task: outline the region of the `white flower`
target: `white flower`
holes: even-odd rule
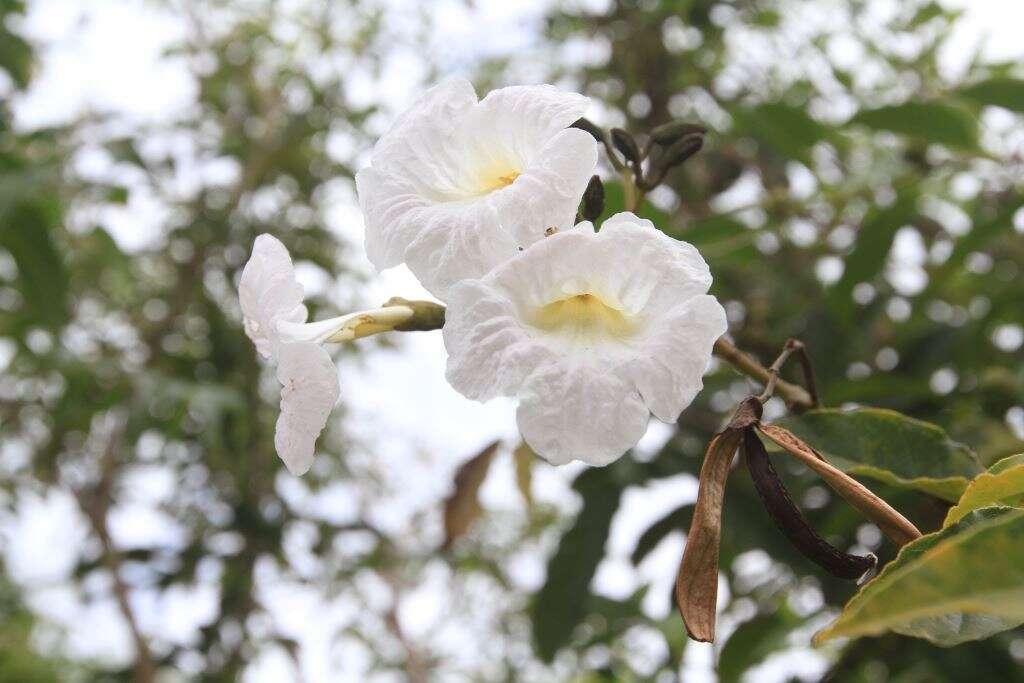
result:
[[[447,377],[454,388],[472,400],[487,400],[499,395],[519,396],[517,420],[524,439],[536,452],[556,465],[578,459],[597,466],[610,463],[639,441],[645,431],[650,413],[665,421],[673,422],[702,388],[702,376],[709,363],[714,342],[727,330],[725,311],[714,297],[706,294],[712,281],[707,264],[693,246],[670,238],[633,214],[621,213],[607,220],[596,234],[589,222],[543,240],[480,279],[462,281],[451,289],[443,335],[449,354]]]
[[[578,204],[595,167],[597,158],[596,141],[585,131],[568,128],[587,109],[588,99],[582,95],[562,92],[549,85],[509,87],[493,91],[479,102],[469,81],[453,77],[428,90],[375,145],[370,166],[357,173],[357,189],[366,224],[366,249],[371,263],[382,269],[405,262],[426,288],[443,301],[450,286],[461,279],[479,277],[544,236],[546,228],[567,229],[573,225]]]
[[[340,393],[336,366],[319,343],[345,341],[392,329],[409,318],[414,312],[406,306],[393,306],[350,314],[314,323],[306,323],[308,312],[303,303],[304,291],[296,279],[290,255],[282,243],[270,235],[262,234],[255,240],[253,252],[242,273],[239,285],[239,295],[245,330],[263,357],[277,359],[277,378],[282,385],[280,414],[276,425],[275,444],[278,453],[292,474],[303,475],[312,465],[316,440],[323,429]]]

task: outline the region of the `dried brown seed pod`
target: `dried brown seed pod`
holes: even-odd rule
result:
[[[748,428],[744,431],[743,450],[746,464],[761,500],[776,525],[793,545],[805,556],[835,576],[846,579],[858,579],[876,566],[877,559],[873,554],[859,556],[846,553],[836,548],[820,537],[807,521],[798,507],[793,501],[773,466],[762,443],[753,428]]]
[[[715,633],[720,539],[725,487],[736,451],[742,442],[743,434],[753,428],[761,416],[763,406],[752,396],[740,404],[727,427],[712,438],[706,450],[700,476],[698,495],[682,559],[677,575],[674,597],[690,638],[704,642],[713,642]]]

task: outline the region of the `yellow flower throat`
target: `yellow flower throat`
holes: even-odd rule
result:
[[[633,332],[634,325],[619,309],[611,307],[595,294],[582,293],[550,303],[536,310],[531,321],[534,326],[545,331],[569,333],[577,336],[606,335],[623,338]]]

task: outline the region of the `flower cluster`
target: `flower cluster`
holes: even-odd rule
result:
[[[571,126],[588,106],[587,98],[544,85],[496,89],[479,102],[469,82],[452,78],[426,92],[375,145],[370,166],[357,173],[357,191],[365,217],[367,256],[380,269],[404,263],[448,307],[442,335],[449,354],[447,377],[453,388],[469,398],[483,401],[499,395],[519,397],[517,420],[524,439],[534,451],[556,465],[578,459],[597,466],[610,463],[638,442],[651,415],[673,422],[699,391],[714,343],[726,330],[725,311],[708,292],[712,279],[707,265],[694,247],[666,236],[648,221],[626,212],[607,219],[598,232],[589,221],[574,225],[578,207],[597,164],[597,145],[592,135]],[[312,461],[315,443],[339,394],[336,369],[320,343],[343,341],[402,327],[415,316],[410,306],[394,305],[310,324],[288,252],[278,240],[262,234],[240,279],[240,295],[246,330],[262,355],[276,359],[283,389],[275,442],[279,453],[292,473],[306,472]]]

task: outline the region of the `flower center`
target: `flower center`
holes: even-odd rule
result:
[[[520,173],[516,171],[510,170],[508,171],[500,171],[492,175],[488,174],[485,178],[487,178],[482,184],[483,189],[480,194],[487,194],[504,188],[510,185],[519,177]]]
[[[618,309],[608,305],[597,295],[589,293],[582,293],[558,300],[541,307],[534,312],[531,322],[535,327],[546,331],[568,333],[574,336],[598,336],[628,337],[634,331],[634,324]]]

